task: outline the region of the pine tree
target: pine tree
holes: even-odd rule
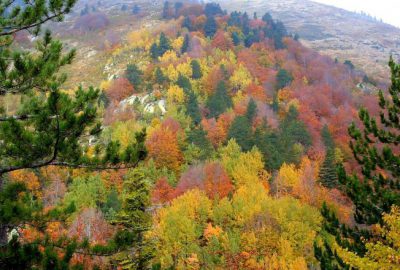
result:
[[[213,38],[215,34],[217,31],[217,24],[215,18],[212,16],[208,16],[206,22],[204,26],[204,32],[207,38]]]
[[[205,5],[204,12],[207,17],[211,16],[222,15],[223,13],[223,12],[219,4],[217,3],[208,3]]]
[[[187,52],[188,52],[190,41],[189,34],[186,34],[184,38],[184,41],[181,48],[181,53],[183,54]]]
[[[327,151],[329,149],[333,149],[335,148],[335,144],[331,134],[327,125],[325,124],[321,132],[321,137],[325,147],[326,147]]]
[[[279,151],[281,154],[283,161],[287,163],[295,163],[295,164],[299,162],[303,152],[297,152],[299,149],[295,145],[300,146],[305,149],[310,146],[311,146],[312,142],[311,136],[308,131],[305,125],[302,121],[298,120],[298,112],[295,106],[290,106],[289,110],[285,118],[280,125],[279,142]]]
[[[189,30],[187,31],[192,31],[193,29],[193,27],[191,19],[190,20],[189,16],[185,16],[185,17],[182,23],[182,28],[186,28]]]
[[[140,87],[142,83],[142,79],[143,73],[137,66],[136,64],[130,64],[127,66],[126,73],[126,77],[129,81],[135,88],[136,90]]]
[[[161,84],[162,84],[168,80],[168,78],[166,78],[166,77],[163,73],[160,67],[157,67],[155,71],[155,79],[156,83]]]
[[[150,55],[153,60],[157,60],[160,55],[159,52],[159,48],[157,44],[158,43],[153,43],[150,48]]]
[[[400,86],[400,65],[395,63],[391,57],[389,64],[391,71],[391,85],[389,89],[390,98],[386,98],[381,90],[379,93],[379,103],[381,110],[379,121],[373,117],[372,118],[366,108],[361,108],[359,112],[359,117],[363,126],[363,131],[353,123],[349,128],[349,133],[352,139],[350,146],[357,161],[362,169],[362,178],[355,175],[350,176],[346,174],[342,166],[340,174],[340,181],[345,187],[345,191],[355,204],[356,208],[355,218],[358,223],[373,224],[381,221],[382,214],[390,212],[392,205],[400,205],[400,158],[395,149],[400,141],[399,133],[400,129],[399,119],[400,115],[400,104],[399,100]]]
[[[209,99],[207,102],[207,106],[210,112],[210,117],[217,117],[228,109],[232,107],[232,101],[226,90],[225,82],[221,80],[218,84],[216,91]]]
[[[359,117],[363,126],[362,132],[353,122],[349,128],[349,133],[352,139],[350,146],[356,160],[362,168],[362,176],[356,175],[347,175],[343,165],[339,166],[338,173],[339,182],[343,185],[343,189],[353,202],[356,208],[354,216],[357,223],[369,225],[382,222],[382,214],[390,212],[391,207],[400,205],[399,166],[400,158],[394,151],[399,141],[399,122],[400,104],[399,100],[400,84],[400,65],[395,63],[391,57],[389,64],[392,77],[392,83],[389,89],[390,98],[385,98],[383,92],[379,90],[379,103],[381,110],[378,127],[378,120],[371,116],[365,108],[360,108]],[[336,244],[362,257],[367,253],[366,243],[372,238],[384,248],[386,244],[390,246],[384,237],[375,235],[370,231],[359,226],[349,227],[339,222],[334,212],[324,205],[321,211],[324,218],[322,236],[323,247],[316,244],[316,257],[321,263],[321,267],[327,265],[333,269],[349,269],[348,265],[344,264],[342,259],[332,252],[331,245],[332,241],[325,238],[327,233],[335,237]]]
[[[123,228],[123,230],[119,231],[115,238],[116,244],[123,251],[115,255],[114,258],[123,269],[144,269],[148,268],[150,259],[152,258],[152,246],[144,237],[145,232],[151,228],[151,216],[147,209],[151,206],[150,193],[150,189],[149,184],[145,178],[145,174],[142,168],[136,168],[128,173],[124,185],[124,197],[122,205],[122,209],[113,223]]]
[[[191,61],[192,75],[192,79],[201,79],[203,75],[201,69],[201,67],[198,61],[197,60],[193,60]]]
[[[246,116],[250,123],[253,123],[255,117],[257,113],[257,105],[253,99],[251,98],[248,104],[246,112]]]
[[[334,149],[331,148],[327,150],[325,158],[320,168],[319,175],[319,182],[324,186],[328,188],[337,188],[338,186],[338,179],[335,158]]]
[[[236,32],[233,32],[232,35],[232,40],[235,46],[236,46],[240,45],[241,41],[240,35]]]
[[[286,70],[284,69],[280,69],[277,74],[276,77],[277,82],[276,89],[279,90],[287,86],[292,82],[293,78],[291,74]]]
[[[243,116],[237,116],[234,120],[230,128],[229,127],[227,139],[229,140],[233,138],[236,140],[237,144],[241,147],[243,151],[250,151],[254,145],[253,138],[253,134],[251,125],[247,117]]]
[[[186,90],[186,95],[187,93],[188,99],[186,105],[186,112],[191,118],[195,126],[199,125],[201,121],[201,115],[198,104],[197,98],[195,94],[192,90]]]
[[[321,136],[326,149],[326,153],[324,161],[320,167],[319,178],[319,182],[324,186],[328,188],[337,188],[339,183],[338,182],[337,169],[337,165],[335,159],[335,145],[332,137],[327,125],[324,126],[321,132]]]
[[[163,56],[167,51],[172,49],[172,47],[169,40],[163,32],[160,35],[158,48],[158,52],[159,56]]]
[[[213,151],[213,147],[211,143],[207,138],[207,134],[201,126],[200,127],[193,129],[189,130],[187,138],[188,142],[196,146],[200,149],[200,153],[199,158],[201,160],[205,160],[210,157],[210,156]]]
[[[24,224],[28,224],[42,231],[50,220],[66,220],[75,209],[73,204],[43,214],[41,202],[21,183],[5,183],[8,173],[24,169],[37,169],[47,166],[54,166],[91,169],[134,167],[147,155],[144,144],[145,132],[136,135],[136,143],[122,151],[119,142],[103,143],[96,145],[96,158],[85,155],[85,139],[89,135],[98,136],[101,131],[97,110],[99,91],[92,88],[85,90],[80,86],[72,95],[60,90],[67,76],[59,73],[60,69],[71,63],[75,55],[75,51],[64,53],[62,42],[53,39],[50,32],[46,31],[36,46],[36,50],[23,51],[13,45],[13,36],[22,30],[27,29],[36,36],[40,36],[43,23],[50,21],[61,21],[64,15],[70,12],[76,1],[32,1],[21,5],[14,1],[1,1],[0,9],[0,97],[7,95],[17,95],[22,98],[15,115],[10,115],[4,108],[0,108],[0,269],[32,269],[39,265],[43,269],[67,269],[69,261],[78,247],[74,240],[66,239],[56,244],[64,251],[64,256],[58,257],[59,251],[47,236],[37,239],[34,243],[21,242],[16,235],[11,241],[7,241],[7,232]],[[85,246],[79,246],[80,252],[84,252]]]
[[[185,76],[181,74],[179,74],[176,84],[183,89],[187,91],[191,91],[192,90],[192,86],[190,80]]]

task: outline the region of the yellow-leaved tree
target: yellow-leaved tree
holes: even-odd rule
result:
[[[239,67],[235,70],[233,74],[229,80],[233,89],[236,91],[240,90],[244,90],[247,87],[252,83],[253,79],[250,73],[247,69],[243,64],[239,64]]]
[[[400,206],[393,206],[391,212],[383,215],[383,226],[377,225],[377,230],[385,241],[385,242],[377,241],[379,242],[369,242],[366,244],[367,252],[364,257],[360,257],[356,254],[348,251],[336,245],[336,249],[338,254],[347,264],[356,269],[365,270],[376,270],[380,269],[391,270],[400,269]]]

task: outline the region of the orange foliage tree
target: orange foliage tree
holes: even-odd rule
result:
[[[231,113],[226,112],[226,113],[221,114],[217,121],[215,118],[207,119],[203,119],[202,122],[203,129],[207,132],[207,137],[213,145],[216,148],[220,146],[226,139],[228,130],[235,116]]]
[[[223,167],[217,162],[213,162],[211,163],[207,163],[204,167],[204,185],[205,191],[208,197],[212,199],[219,198],[219,199],[228,196],[229,193],[233,191],[233,187],[232,183]]]
[[[179,147],[177,134],[167,126],[161,126],[151,134],[148,138],[146,142],[146,146],[148,150],[148,157],[154,159],[155,165],[159,168],[165,167],[172,170],[177,173],[183,160],[183,155]]]
[[[134,93],[134,88],[132,84],[130,83],[128,79],[124,78],[119,78],[115,80],[114,80],[110,87],[108,88],[106,93],[109,98],[113,101],[120,101],[130,96]]]
[[[222,50],[228,50],[233,48],[234,46],[232,39],[222,30],[218,30],[213,39],[212,44],[213,47],[218,48]]]
[[[161,177],[156,183],[153,189],[151,194],[152,202],[156,204],[163,204],[173,199],[174,195],[174,190],[169,184],[166,177]]]

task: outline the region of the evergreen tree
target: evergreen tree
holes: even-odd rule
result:
[[[160,67],[157,67],[155,71],[155,79],[156,83],[161,84],[162,84],[168,80],[168,79],[163,73]]]
[[[251,125],[247,117],[243,116],[237,116],[234,120],[231,126],[228,131],[228,135],[227,140],[234,138],[243,151],[250,151],[254,145],[253,138],[253,134]]]
[[[192,79],[201,79],[203,75],[201,69],[201,67],[198,61],[197,60],[193,60],[191,61],[192,75]]]
[[[284,69],[280,69],[277,74],[276,77],[277,84],[276,86],[277,90],[279,90],[289,85],[290,85],[293,80],[293,78],[291,74],[286,70]]]
[[[210,117],[217,117],[228,109],[232,107],[232,101],[226,90],[225,82],[221,80],[218,84],[216,91],[208,100],[207,102],[207,106],[210,112]]]
[[[159,56],[163,56],[167,51],[172,49],[172,47],[169,40],[163,32],[160,35],[158,48],[158,52]]]
[[[159,53],[159,49],[157,43],[153,43],[150,48],[150,53],[151,57],[153,60],[157,60],[160,55]]]
[[[347,175],[343,165],[339,166],[338,173],[339,182],[343,185],[343,189],[353,202],[356,208],[354,218],[358,224],[369,224],[382,223],[382,213],[389,213],[393,205],[400,206],[399,165],[400,159],[395,150],[399,140],[399,121],[400,105],[399,101],[400,83],[400,65],[395,63],[391,57],[389,64],[391,71],[392,84],[389,89],[389,98],[384,97],[383,91],[379,91],[379,104],[381,108],[380,118],[371,117],[368,111],[364,108],[359,109],[359,117],[363,126],[362,130],[353,123],[349,128],[349,133],[352,139],[350,146],[356,160],[362,168],[362,175]],[[354,252],[359,256],[364,256],[367,250],[365,243],[371,238],[381,243],[382,247],[388,244],[385,238],[372,234],[371,230],[362,229],[358,226],[350,227],[340,223],[335,214],[324,205],[321,211],[324,218],[322,235],[323,239],[323,247],[316,245],[316,257],[323,265],[336,266],[330,269],[349,269],[337,255],[325,250],[331,250],[331,240],[326,239],[326,232],[335,237],[336,243],[347,250]]]
[[[101,130],[97,113],[99,91],[92,88],[85,90],[81,87],[72,94],[67,94],[59,89],[66,80],[66,75],[58,73],[61,68],[71,63],[75,55],[75,51],[65,53],[62,43],[53,39],[48,30],[38,42],[35,50],[24,51],[20,48],[16,49],[13,43],[13,36],[22,30],[27,30],[39,37],[42,24],[49,21],[60,21],[72,8],[76,1],[34,1],[21,5],[14,1],[1,1],[0,6],[0,76],[0,97],[7,95],[17,95],[22,98],[15,115],[9,115],[4,108],[0,107],[0,269],[33,269],[39,266],[43,269],[67,269],[69,261],[77,249],[82,253],[91,248],[84,245],[78,246],[75,241],[66,238],[54,244],[43,229],[49,221],[66,220],[75,209],[74,203],[44,213],[42,203],[21,183],[6,183],[8,173],[24,169],[37,169],[47,166],[54,166],[91,169],[133,167],[147,155],[144,145],[145,135],[144,131],[137,135],[135,144],[131,145],[122,151],[118,142],[101,143],[95,146],[96,152],[95,159],[85,153],[86,145],[85,140],[89,135],[98,136]],[[31,243],[27,241],[21,242],[16,234],[9,242],[6,233],[24,224],[28,224],[42,232],[45,236]],[[62,256],[58,256],[60,249],[64,251]]]
[[[344,63],[344,65],[348,66],[350,70],[354,70],[355,68],[354,63],[353,65],[352,61],[348,60],[345,60]]]
[[[308,131],[305,125],[302,121],[298,120],[298,113],[297,109],[293,106],[291,106],[285,118],[282,122],[280,126],[279,146],[279,150],[282,156],[282,160],[287,163],[298,163],[303,153],[304,152],[298,152],[299,149],[296,149],[296,145],[305,148],[311,146],[312,142],[311,136]]]
[[[145,174],[142,168],[137,168],[129,172],[124,183],[124,197],[122,205],[122,209],[113,223],[123,228],[123,230],[119,231],[115,239],[116,245],[124,251],[118,253],[114,256],[115,260],[125,269],[147,269],[149,266],[149,262],[152,257],[152,253],[153,249],[151,244],[145,240],[144,235],[151,227],[151,215],[148,211],[148,209],[151,205],[149,184],[145,177]]]
[[[335,158],[334,149],[330,148],[329,147],[326,153],[324,161],[321,166],[320,168],[319,175],[319,182],[324,186],[328,188],[337,188],[338,186],[338,179],[336,167],[337,167],[335,160]]]
[[[199,128],[191,129],[188,134],[187,139],[189,143],[193,144],[199,148],[201,153],[200,154],[199,159],[201,160],[205,160],[210,157],[210,155],[213,151],[213,147],[211,143],[207,138],[207,134],[201,126]]]
[[[130,64],[127,66],[126,73],[126,77],[129,81],[135,88],[137,91],[139,87],[140,87],[142,83],[142,79],[143,73],[137,66],[136,64]]]
[[[337,165],[335,159],[335,145],[332,137],[327,125],[324,126],[321,132],[321,136],[326,149],[326,153],[324,161],[320,167],[319,176],[319,182],[324,186],[328,188],[337,188],[338,186]]]
[[[272,108],[274,112],[278,113],[279,111],[279,104],[278,95],[275,93],[273,97]]]
[[[331,134],[327,125],[325,124],[321,132],[321,137],[325,147],[326,147],[327,150],[336,148],[335,147],[335,144]]]
[[[206,36],[207,37],[212,39],[217,31],[217,24],[215,18],[212,16],[208,17],[204,26],[204,32]]]
[[[189,30],[187,31],[192,31],[193,29],[192,22],[190,18],[188,17],[190,16],[185,16],[185,17],[182,24],[182,28],[186,28]]]
[[[273,20],[272,15],[271,17],[270,13],[265,13],[262,18],[262,20],[270,26],[274,23]]]
[[[250,123],[253,123],[255,117],[257,113],[257,106],[254,100],[251,98],[247,106],[246,115],[246,116]]]
[[[235,46],[237,46],[241,43],[241,39],[239,34],[237,32],[233,32],[232,35],[232,40]]]
[[[190,41],[189,34],[186,34],[184,37],[184,41],[181,48],[181,53],[183,54],[187,52],[188,52]]]
[[[223,13],[223,12],[219,4],[217,3],[208,3],[205,5],[204,12],[207,17],[213,17],[217,15],[222,15]]]
[[[192,90],[185,90],[187,94],[188,98],[188,99],[186,103],[186,114],[190,116],[192,120],[194,125],[199,125],[201,121],[201,115],[198,104],[197,98],[195,94]]]
[[[279,169],[284,162],[280,151],[279,142],[279,135],[273,130],[268,128],[265,122],[262,126],[258,127],[254,133],[254,143],[264,156],[265,168],[271,171]]]
[[[186,91],[190,91],[192,90],[192,86],[190,80],[185,76],[180,73],[177,80],[176,84],[180,87]]]
[[[355,218],[358,223],[373,224],[381,221],[382,213],[389,213],[392,205],[400,205],[400,158],[395,149],[400,141],[399,131],[400,127],[399,123],[400,107],[399,97],[400,89],[400,65],[395,63],[391,57],[389,65],[391,70],[392,79],[392,83],[389,89],[390,98],[385,98],[383,92],[379,90],[379,103],[381,110],[379,121],[373,117],[372,118],[366,108],[361,108],[359,112],[359,117],[363,125],[362,131],[353,123],[349,128],[349,133],[352,139],[350,146],[357,161],[362,168],[362,178],[356,175],[348,176],[342,168],[340,175],[340,181],[345,187],[345,191],[355,204],[356,208]]]

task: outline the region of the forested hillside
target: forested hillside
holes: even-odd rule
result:
[[[138,19],[132,26],[125,23],[120,33],[108,36],[108,26],[120,24],[88,3],[75,18],[73,32],[58,32],[71,48],[72,33],[82,33],[82,44],[97,44],[99,35],[108,40],[84,56],[68,50],[48,32],[36,27],[49,19],[60,19],[71,10],[76,1],[30,2],[20,9],[7,1],[0,4],[0,106],[0,269],[400,269],[399,116],[400,66],[391,59],[392,84],[388,91],[365,91],[365,74],[354,69],[350,62],[341,63],[303,46],[295,33],[289,33],[284,24],[268,14],[227,13],[216,3],[164,2],[161,14],[152,13],[149,4],[124,4],[120,10]],[[24,29],[40,36],[31,44]],[[61,22],[52,29],[63,28]],[[156,24],[156,15],[163,21]]]

